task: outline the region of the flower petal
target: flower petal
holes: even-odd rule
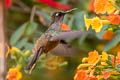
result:
[[[101,30],[103,26],[102,21],[98,18],[100,17],[94,17],[91,25],[92,25],[92,30],[93,28],[96,32],[100,32],[100,30]]]
[[[98,60],[99,56],[98,52],[96,50],[88,53],[89,54],[88,61],[89,64],[93,64]]]
[[[70,26],[69,28],[66,24],[62,24],[61,30],[68,31],[70,30]]]
[[[100,14],[102,14],[106,13],[106,9],[108,2],[108,0],[95,0],[95,1],[94,5],[96,14],[102,13]]]
[[[103,40],[112,40],[113,36],[114,38],[114,33],[112,31],[108,30],[104,33],[103,38]]]
[[[87,29],[88,30],[92,22],[92,19],[88,19],[87,20],[86,15],[84,15],[85,24]]]

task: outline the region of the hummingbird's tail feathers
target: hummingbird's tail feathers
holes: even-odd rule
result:
[[[34,53],[30,58],[30,60],[27,65],[26,68],[25,72],[31,74],[31,73],[34,68],[36,64],[36,62],[43,51],[43,47],[42,47],[36,52],[38,53]]]

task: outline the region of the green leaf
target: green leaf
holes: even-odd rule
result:
[[[28,36],[32,35],[36,30],[37,28],[37,23],[33,22],[28,22],[27,28],[26,29],[25,34]]]
[[[27,42],[24,46],[25,47],[24,51],[28,50],[32,51],[32,50],[34,46],[34,44],[30,43]]]
[[[112,65],[112,61],[111,56],[108,56],[108,59],[107,64]]]
[[[23,34],[27,26],[27,23],[25,23],[15,31],[12,35],[10,39],[10,45],[13,46],[14,46]]]
[[[116,35],[111,41],[106,44],[108,45],[105,45],[104,50],[105,52],[116,46],[120,41],[120,35]]]
[[[80,11],[80,12],[75,14],[75,19],[74,23],[75,21],[75,26],[77,26],[77,29],[80,30],[85,30],[85,28],[84,17],[83,17],[85,13],[86,15],[86,12],[84,11]]]
[[[27,36],[26,38],[24,38],[18,42],[17,41],[16,47],[20,49],[25,46],[28,40]]]
[[[68,25],[72,30],[73,20],[74,22],[74,17],[72,16],[69,21],[68,24]]]
[[[105,70],[104,72],[112,72],[114,70],[111,69],[107,69],[109,70]]]

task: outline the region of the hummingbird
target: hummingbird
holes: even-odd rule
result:
[[[35,66],[37,61],[38,60],[40,56],[43,52],[46,53],[50,52],[50,51],[54,53],[56,51],[52,49],[56,48],[55,49],[57,50],[58,48],[59,50],[61,45],[58,44],[62,43],[66,44],[63,39],[66,39],[68,37],[70,38],[74,36],[75,37],[79,36],[77,35],[82,35],[80,34],[85,32],[77,31],[68,31],[64,32],[66,31],[61,31],[61,27],[63,22],[64,16],[68,13],[74,10],[76,10],[76,8],[73,9],[65,11],[54,12],[51,17],[52,17],[52,21],[49,27],[46,32],[42,35],[40,37],[36,42],[32,51],[32,56],[31,56],[29,61],[26,67],[26,70],[25,71],[31,74],[31,73]],[[64,50],[66,50],[65,48],[69,47],[69,45],[63,45]],[[69,48],[71,49],[68,48],[68,51],[71,52],[72,49],[73,51],[73,48]],[[62,54],[58,53],[60,54],[54,54],[60,56],[64,55],[64,53]],[[69,56],[69,54],[65,54],[65,56]],[[72,57],[73,52],[71,55]],[[70,35],[72,36],[69,36]]]

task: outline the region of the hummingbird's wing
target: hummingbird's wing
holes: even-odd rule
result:
[[[54,55],[59,56],[80,56],[81,54],[82,53],[86,53],[82,50],[78,50],[80,49],[73,47],[75,46],[71,46],[63,43],[60,43],[60,44],[50,51],[49,52]]]
[[[51,41],[64,40],[64,39],[73,38],[77,38],[81,36],[90,34],[90,32],[81,31],[73,30],[71,31],[67,31],[61,32],[57,35],[52,37],[50,40]]]

